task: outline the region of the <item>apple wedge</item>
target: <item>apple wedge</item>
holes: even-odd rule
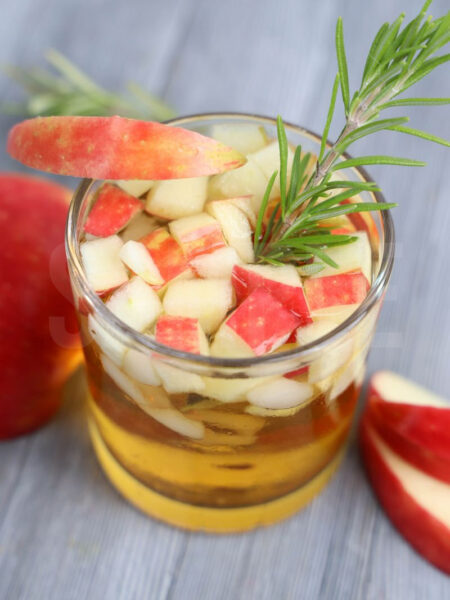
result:
[[[192,270],[191,270],[180,246],[170,234],[163,228],[159,228],[139,240],[148,250],[165,284],[178,278],[189,278],[193,276]]]
[[[123,371],[134,380],[145,385],[153,386],[155,387],[160,385],[161,381],[155,370],[153,364],[153,360],[149,355],[137,350],[130,348],[125,352],[123,359]]]
[[[115,235],[109,237],[83,242],[80,246],[80,251],[83,265],[87,280],[94,290],[99,294],[103,294],[118,287],[128,281],[128,275],[125,267],[119,256],[123,245],[122,239]]]
[[[233,305],[233,291],[230,281],[219,279],[194,279],[175,281],[169,285],[163,300],[163,307],[166,314],[197,319],[206,334],[214,333]]]
[[[360,304],[366,296],[370,286],[368,281],[364,274],[360,271],[352,272],[306,279],[305,284],[306,297],[310,308],[312,312],[325,308],[336,306],[355,304]]]
[[[244,212],[229,200],[217,200],[208,203],[207,210],[219,223],[225,238],[229,245],[236,250],[241,260],[246,263],[252,263],[255,259],[253,245],[252,230],[249,222]]]
[[[243,165],[247,161],[237,151],[195,132],[163,124],[118,117],[53,116],[49,117],[39,117],[23,121],[12,128],[9,133],[7,148],[12,157],[33,168],[62,175],[99,179],[131,179],[162,180],[205,176],[223,172]]]
[[[116,186],[106,183],[100,187],[96,196],[94,204],[90,211],[84,227],[85,232],[98,237],[107,237],[116,234],[126,226],[131,220],[135,216],[143,210],[143,205],[142,201],[127,193]]]
[[[308,401],[313,395],[313,387],[309,384],[296,381],[282,377],[279,377],[270,382],[252,388],[247,394],[247,399],[250,404],[264,408],[273,409],[286,409],[295,407]]]
[[[450,404],[438,396],[398,375],[388,371],[381,371],[374,374],[371,379],[368,394],[368,409],[372,423],[384,441],[397,453],[416,467],[441,480],[450,483]]]
[[[168,315],[161,315],[156,323],[155,334],[156,341],[175,349],[191,353],[209,355],[209,347],[208,342],[198,320],[193,318]]]
[[[161,301],[155,292],[140,277],[136,276],[113,293],[106,303],[106,307],[116,316],[130,327],[138,331],[143,332],[154,323],[161,311]]]
[[[145,210],[149,213],[163,219],[171,220],[193,215],[202,211],[207,198],[208,177],[198,177],[192,178],[156,182],[147,195]]]
[[[309,309],[306,300],[300,277],[294,266],[290,265],[279,266],[261,265],[237,265],[233,268],[232,277],[232,283],[235,290],[238,303],[239,303],[258,287],[263,286],[286,308],[296,315],[300,320],[299,324],[302,326],[312,322]]]
[[[233,267],[237,264],[241,264],[241,261],[235,249],[231,247],[226,247],[207,254],[203,254],[191,260],[190,264],[198,276],[205,279],[227,279],[231,278]]]
[[[147,283],[158,286],[165,283],[151,255],[143,243],[131,240],[124,244],[120,251],[119,255],[124,264],[135,274],[142,278]]]
[[[445,573],[450,574],[450,485],[431,477],[411,465],[390,449],[372,426],[367,412],[361,421],[360,436],[360,448],[367,473],[376,494],[385,511],[398,530],[421,555]]]
[[[200,255],[213,252],[218,249],[226,246],[219,222],[206,213],[199,213],[195,215],[174,220],[169,223],[169,229],[172,235],[181,247],[188,261]]]
[[[257,213],[262,201],[268,181],[265,175],[258,165],[253,160],[248,160],[245,165],[237,169],[215,176],[210,179],[208,194],[209,198],[213,200],[240,197],[249,195],[252,199],[252,208]]]
[[[287,309],[264,287],[258,287],[247,297],[221,326],[211,348],[211,353],[217,356],[219,351],[223,352],[225,356],[232,356],[239,357],[253,355],[261,355],[275,350],[283,344],[300,323],[300,319]]]

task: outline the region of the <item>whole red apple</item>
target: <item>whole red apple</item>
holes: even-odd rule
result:
[[[73,307],[64,249],[64,231],[71,192],[64,187],[38,178],[4,172],[0,177],[0,425],[0,438],[14,437],[37,428],[49,419],[59,407],[62,385],[81,357],[75,312]]]

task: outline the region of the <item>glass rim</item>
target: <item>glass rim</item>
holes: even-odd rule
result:
[[[244,369],[259,365],[273,365],[291,359],[300,359],[324,348],[330,343],[341,338],[367,315],[370,310],[381,297],[388,284],[393,267],[395,238],[393,221],[390,210],[379,211],[383,233],[382,257],[378,273],[366,297],[359,307],[345,320],[338,326],[325,335],[301,347],[262,356],[235,358],[216,357],[186,352],[161,344],[147,334],[136,331],[113,314],[90,286],[85,276],[79,256],[77,234],[77,226],[83,200],[96,180],[90,179],[82,179],[74,193],[70,206],[67,220],[65,244],[69,267],[88,304],[95,312],[95,318],[98,314],[102,322],[108,324],[111,331],[118,332],[134,349],[142,345],[147,349],[169,358],[178,359],[211,367],[235,369]],[[184,116],[165,121],[165,124],[180,126],[187,122],[217,119],[227,120],[238,119],[253,120],[276,127],[276,119],[251,113],[227,112],[211,112]],[[309,129],[284,121],[286,129],[311,138],[315,142],[320,144],[322,138]],[[353,167],[349,169],[365,182],[374,182],[363,167]],[[386,201],[379,191],[370,191],[378,203],[385,205]],[[352,158],[348,153],[342,153],[345,159]],[[327,140],[327,148],[332,144]]]

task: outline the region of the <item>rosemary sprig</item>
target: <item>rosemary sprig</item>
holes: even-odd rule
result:
[[[23,103],[13,104],[0,103],[0,111],[7,113],[32,117],[37,116],[68,115],[107,116],[118,114],[127,117],[164,121],[175,116],[174,111],[160,100],[133,82],[127,85],[128,94],[117,94],[108,91],[99,86],[63,55],[55,50],[49,50],[45,56],[52,70],[33,68],[27,69],[11,66],[4,69],[7,75],[22,87],[28,95],[28,99]]]
[[[335,36],[338,71],[334,82],[319,154],[314,169],[305,182],[305,173],[310,156],[302,156],[301,146],[296,148],[291,171],[290,185],[287,187],[287,137],[281,117],[277,118],[277,129],[280,152],[280,200],[270,216],[262,239],[261,232],[269,198],[277,173],[270,179],[259,213],[254,247],[257,261],[273,264],[294,263],[301,265],[305,275],[315,273],[320,266],[305,264],[316,258],[324,263],[337,267],[327,254],[326,249],[334,246],[353,242],[356,238],[351,235],[335,234],[321,223],[332,218],[353,213],[389,209],[397,205],[358,201],[344,204],[340,202],[366,192],[380,191],[372,182],[335,181],[331,178],[335,171],[358,166],[384,164],[407,166],[425,166],[424,162],[405,158],[377,155],[340,160],[342,155],[352,143],[368,135],[384,130],[392,130],[422,138],[447,146],[449,142],[435,135],[405,126],[409,119],[405,117],[379,118],[380,113],[388,108],[422,105],[428,106],[450,104],[450,98],[417,98],[395,99],[402,93],[442,64],[450,60],[450,54],[435,56],[450,40],[450,12],[435,20],[425,15],[432,0],[427,0],[418,15],[402,29],[403,13],[392,23],[383,24],[372,42],[365,65],[359,90],[350,95],[342,19],[338,19]],[[336,141],[327,148],[327,140],[334,113],[339,87],[341,91],[345,114],[345,124]]]

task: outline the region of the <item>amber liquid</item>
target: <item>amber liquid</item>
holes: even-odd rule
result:
[[[91,431],[96,449],[105,471],[124,495],[148,513],[180,526],[218,531],[241,530],[277,520],[295,511],[321,489],[339,462],[336,458],[346,441],[359,391],[352,382],[333,402],[327,402],[325,394],[319,394],[291,416],[257,416],[246,413],[247,403],[224,404],[195,394],[172,395],[171,400],[174,406],[189,418],[203,422],[206,429],[205,438],[198,440],[184,437],[162,425],[146,414],[128,398],[104,372],[91,344],[85,349],[90,393],[88,401]],[[289,509],[281,506],[271,515],[270,505],[309,486],[306,498],[287,502]],[[167,510],[155,509],[153,494],[149,494],[148,501],[143,499],[146,490],[152,491],[169,503]],[[175,515],[178,503],[195,508],[194,517]],[[238,519],[228,518],[225,523],[219,515],[224,508],[229,516],[235,509]],[[216,511],[217,517],[209,518]],[[265,513],[260,517],[263,505]]]

